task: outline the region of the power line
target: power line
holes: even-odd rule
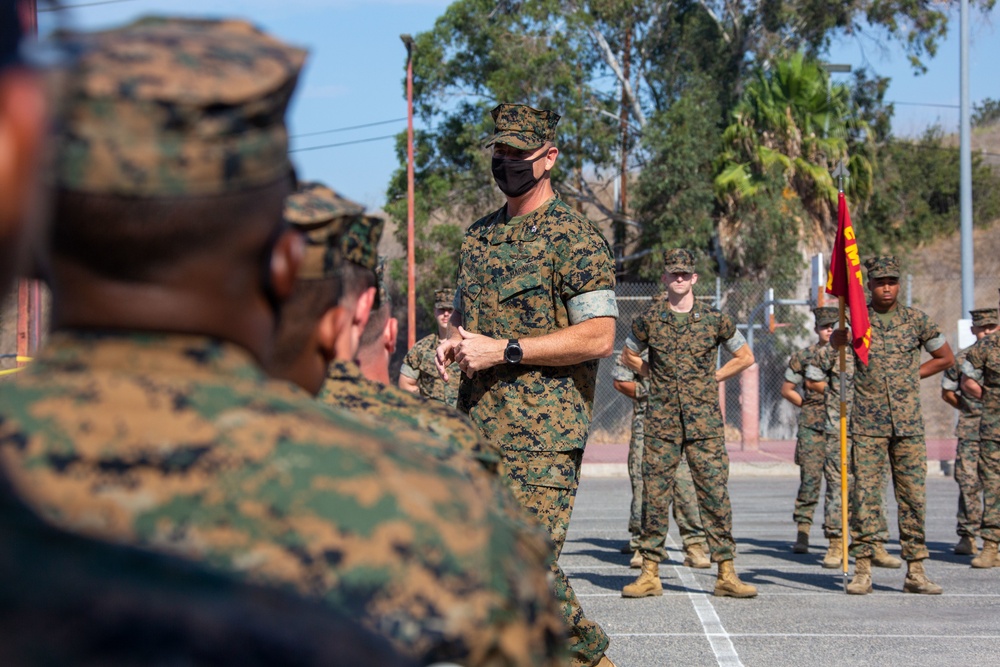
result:
[[[330,144],[315,146],[300,148],[290,149],[289,153],[299,152],[303,152],[331,148],[377,141],[393,138],[397,138],[398,134],[391,134],[382,136]]]
[[[134,0],[99,0],[99,1],[84,3],[54,6],[54,7],[40,8],[36,9],[38,13],[53,12],[69,9],[95,6],[136,1]]]
[[[889,100],[888,103],[906,106],[934,107],[941,108],[958,109],[960,105],[947,104],[925,103],[915,102],[897,101]]]
[[[290,138],[300,138],[347,131],[389,124],[407,120],[407,116],[401,118],[393,119],[345,127],[313,132],[299,134],[290,136]]]

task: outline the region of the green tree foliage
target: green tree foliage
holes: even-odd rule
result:
[[[973,105],[971,120],[972,127],[983,127],[1000,122],[1000,101],[992,98],[986,98],[979,103]]]
[[[884,168],[879,172],[871,204],[855,223],[860,243],[867,252],[895,251],[929,241],[938,236],[956,231],[959,225],[959,150],[945,144],[943,132],[940,127],[931,127],[916,141],[890,141],[880,151]],[[973,223],[981,226],[1000,217],[1000,179],[979,156],[973,154]]]

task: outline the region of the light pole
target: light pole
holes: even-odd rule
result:
[[[414,158],[413,123],[412,59],[414,47],[414,41],[411,35],[403,33],[400,37],[407,49],[407,132],[407,273],[408,277],[407,300],[407,336],[408,342],[407,349],[411,349],[416,342],[415,289],[414,216]]]
[[[974,271],[972,208],[971,131],[970,114],[969,65],[969,0],[961,0],[960,7],[960,236],[962,318],[967,320],[974,305]]]

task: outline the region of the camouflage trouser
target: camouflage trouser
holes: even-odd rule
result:
[[[980,534],[983,539],[1000,543],[1000,441],[990,440],[980,440],[979,445],[979,476],[983,487],[984,505]]]
[[[682,457],[686,457],[693,478],[700,515],[713,562],[734,559],[736,548],[732,536],[732,515],[728,489],[729,460],[722,437],[680,442],[668,442],[646,435],[643,463],[643,529],[639,544],[642,555],[646,558],[660,562],[666,559],[665,541],[669,525],[669,507],[674,495],[674,480]]]
[[[809,428],[799,428],[795,450],[794,461],[800,468],[800,483],[794,505],[793,518],[796,524],[812,524],[814,512],[818,503],[823,477],[826,454],[826,433]]]
[[[696,493],[689,465],[686,460],[682,459],[676,471],[672,501],[672,513],[677,524],[683,545],[706,544],[705,530],[702,528]],[[638,550],[642,529],[642,450],[633,456],[633,448],[629,450],[629,473],[632,485],[632,500],[629,527],[631,538],[629,545],[632,550]]]
[[[886,467],[890,466],[898,509],[898,522],[903,559],[909,561],[926,559],[929,555],[925,542],[926,462],[926,444],[923,436],[879,437],[855,435],[851,464],[855,482],[850,491],[851,519],[851,545],[850,552],[853,557],[872,557],[876,543],[882,541],[880,534],[880,516],[884,516],[882,492]]]
[[[569,647],[572,666],[594,666],[602,657],[609,643],[609,638],[598,624],[587,619],[567,578],[557,562],[565,541],[578,485],[583,449],[564,452],[504,451],[504,466],[510,479],[513,492],[522,505],[549,531],[555,550],[550,565],[555,578],[553,586],[569,630]]]
[[[966,536],[975,537],[979,536],[981,523],[983,518],[983,503],[982,499],[983,489],[979,474],[980,442],[976,440],[959,439],[956,452],[956,458],[954,470],[954,476],[959,488],[958,510],[956,516],[957,522],[956,531],[959,536]]]
[[[827,443],[826,459],[824,465],[824,474],[826,485],[824,516],[824,537],[829,538],[842,538],[841,468],[840,453],[840,433],[826,433]],[[886,508],[883,494],[883,504],[878,518],[879,524],[876,541],[883,544],[889,541],[889,536],[886,518]],[[849,492],[854,483],[854,479],[850,469],[852,446],[850,438],[847,439],[847,456],[848,488]],[[885,490],[887,469],[880,483],[880,488]]]

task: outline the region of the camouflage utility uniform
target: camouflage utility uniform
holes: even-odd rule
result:
[[[983,489],[984,509],[979,533],[983,540],[995,543],[1000,542],[1000,332],[994,332],[981,339],[967,351],[962,367],[962,373],[980,384],[983,389],[982,408],[979,432],[979,455],[978,470]]]
[[[794,505],[793,518],[797,525],[811,525],[818,501],[823,478],[826,455],[826,439],[824,429],[826,419],[824,395],[803,387],[802,402],[798,418],[797,440],[794,457],[794,461],[800,468],[800,484]],[[785,373],[785,380],[797,386],[803,385],[806,369],[813,357],[828,346],[817,343],[806,348],[798,350],[791,355]],[[830,511],[829,500],[829,484],[827,484],[827,497],[825,515],[829,520]]]
[[[134,332],[125,327],[109,332],[61,328],[16,382],[0,386],[0,458],[18,493],[45,519],[68,530],[188,556],[253,580],[294,589],[327,602],[422,661],[453,660],[464,664],[555,665],[561,659],[563,626],[548,586],[545,543],[522,538],[461,469],[442,463],[421,450],[422,435],[368,428],[346,413],[332,411],[286,383],[269,380],[248,350],[230,342],[192,334]],[[81,64],[69,81],[54,173],[57,186],[71,192],[146,199],[248,194],[290,177],[284,112],[306,55],[239,21],[146,18],[122,29],[81,36]],[[220,245],[237,221],[205,219],[202,240]],[[63,262],[66,239],[57,238],[53,253]],[[280,239],[284,224],[278,213],[271,234]]]
[[[610,247],[597,227],[555,196],[530,213],[508,219],[505,206],[472,224],[465,237],[461,252],[455,310],[461,314],[465,330],[503,340],[545,335],[595,317],[617,317],[614,263]],[[457,408],[467,413],[485,439],[498,444],[516,497],[548,529],[556,550],[552,562],[556,591],[571,629],[570,646],[575,664],[596,665],[610,641],[599,625],[587,619],[558,561],[570,521],[592,412],[598,360],[557,367],[505,364],[478,371],[471,378],[462,374]],[[526,137],[540,147],[543,140],[553,140],[558,115],[518,105],[501,104],[493,112],[498,137],[505,133]]]
[[[420,396],[438,401],[452,407],[456,406],[461,375],[461,371],[457,363],[453,362],[446,368],[449,376],[448,383],[443,380],[435,365],[435,356],[436,350],[441,340],[436,332],[422,338],[407,352],[400,370],[401,375],[416,380],[419,390]]]
[[[736,547],[732,537],[732,518],[728,487],[729,459],[726,449],[715,373],[718,346],[724,345],[732,352],[747,344],[730,317],[697,301],[688,313],[673,312],[665,300],[653,304],[634,321],[626,345],[638,355],[649,348],[650,389],[645,427],[645,449],[643,463],[643,534],[639,545],[644,559],[660,562],[666,559],[665,542],[669,519],[668,512],[677,468],[682,458],[686,458],[692,474],[704,529],[713,563],[735,558]]]
[[[643,488],[642,469],[645,444],[644,434],[650,384],[649,378],[640,376],[624,365],[620,357],[615,360],[614,380],[635,383],[635,398],[633,402],[633,415],[629,450],[627,462],[632,491],[628,529],[632,536],[629,547],[634,551],[639,549],[639,541],[642,531],[642,504]],[[697,544],[706,546],[706,537],[702,526],[694,484],[687,461],[682,459],[677,469],[672,501],[674,518],[677,523],[682,542],[685,547]],[[642,354],[643,361],[648,361],[648,351]]]
[[[941,383],[942,389],[955,392],[959,402],[959,415],[955,433],[957,438],[957,443],[954,476],[959,488],[956,532],[960,537],[966,536],[974,539],[978,537],[983,516],[982,486],[978,469],[980,454],[980,420],[982,413],[982,401],[963,393],[960,386],[963,364],[971,347],[962,350],[957,354],[954,366],[944,371]]]
[[[855,362],[854,403],[851,416],[851,433],[853,437],[852,466],[855,481],[851,494],[851,555],[855,557],[871,557],[879,540],[882,494],[887,465],[891,467],[898,509],[898,520],[903,560],[921,561],[929,556],[925,542],[926,448],[920,405],[919,372],[921,348],[931,352],[943,347],[945,340],[938,327],[922,311],[898,305],[883,318],[870,305],[868,311],[872,334],[868,365]]]

